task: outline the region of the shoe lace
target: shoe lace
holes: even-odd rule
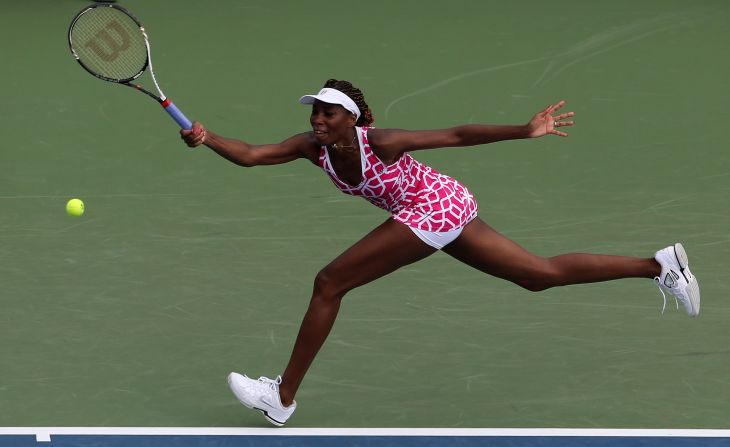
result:
[[[277,376],[276,379],[271,379],[263,376],[258,379],[259,382],[261,382],[266,385],[273,391],[278,391],[278,386],[282,383],[282,379],[281,376]]]
[[[662,295],[663,299],[663,304],[661,313],[664,314],[667,302],[665,293],[660,281],[660,277],[655,277],[654,279],[655,283],[658,287]],[[677,297],[672,294],[675,300],[677,311],[679,308],[679,303]]]

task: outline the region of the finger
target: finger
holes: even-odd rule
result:
[[[555,120],[559,120],[571,117],[575,115],[575,113],[573,112],[566,112],[568,113],[563,113],[554,117]]]
[[[555,122],[554,125],[557,126],[571,126],[575,124],[575,122],[573,121],[563,121],[559,122]]]
[[[191,130],[194,135],[197,135],[201,133],[204,129],[204,128],[200,122],[194,121]]]
[[[207,135],[207,133],[204,128],[203,130],[200,134],[195,136],[191,141],[192,146],[190,147],[196,147],[205,144],[206,139]]]
[[[198,133],[203,129],[203,127],[200,122],[194,121],[192,125],[191,129],[181,129],[180,134],[183,135],[197,134]]]
[[[556,111],[563,107],[565,104],[566,103],[565,100],[560,100],[560,101],[552,106],[552,111]]]
[[[556,129],[553,129],[550,133],[555,135],[563,137],[567,137],[568,135],[567,133],[560,131]]]

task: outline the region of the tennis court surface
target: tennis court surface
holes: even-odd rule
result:
[[[327,78],[347,79],[362,89],[380,127],[423,129],[470,123],[523,123],[548,104],[564,98],[577,117],[569,137],[507,142],[480,147],[417,152],[414,157],[467,184],[478,200],[481,219],[538,255],[586,252],[650,257],[660,248],[682,241],[702,289],[702,314],[693,320],[670,304],[661,315],[662,295],[652,282],[639,279],[553,289],[536,294],[475,271],[440,253],[348,294],[335,327],[297,395],[298,409],[283,431],[272,431],[260,414],[242,408],[225,385],[229,371],[275,377],[286,364],[318,270],[387,217],[381,210],[338,192],[323,173],[304,160],[275,167],[239,168],[205,150],[189,150],[179,139],[177,126],[154,102],[128,89],[93,79],[72,59],[65,36],[71,19],[86,3],[79,0],[6,2],[0,15],[0,44],[4,57],[1,117],[4,142],[0,162],[0,446],[254,445],[727,446],[730,410],[729,285],[726,278],[730,253],[730,157],[727,150],[730,3],[719,0],[577,1],[383,1],[330,3],[322,1],[119,1],[140,18],[149,34],[157,78],[182,111],[220,134],[256,143],[278,141],[309,128],[309,109],[296,103],[300,95],[316,92]],[[73,196],[85,200],[86,212],[80,219],[67,216],[63,206]]]

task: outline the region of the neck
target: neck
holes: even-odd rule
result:
[[[333,149],[338,150],[343,150],[354,151],[357,147],[357,136],[355,128],[351,128],[352,138],[346,137],[341,142],[335,143],[332,146]]]

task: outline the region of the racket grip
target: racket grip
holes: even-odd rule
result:
[[[168,99],[165,99],[161,104],[165,110],[178,124],[182,128],[188,130],[192,129],[192,124],[190,120],[175,106],[175,104]]]

